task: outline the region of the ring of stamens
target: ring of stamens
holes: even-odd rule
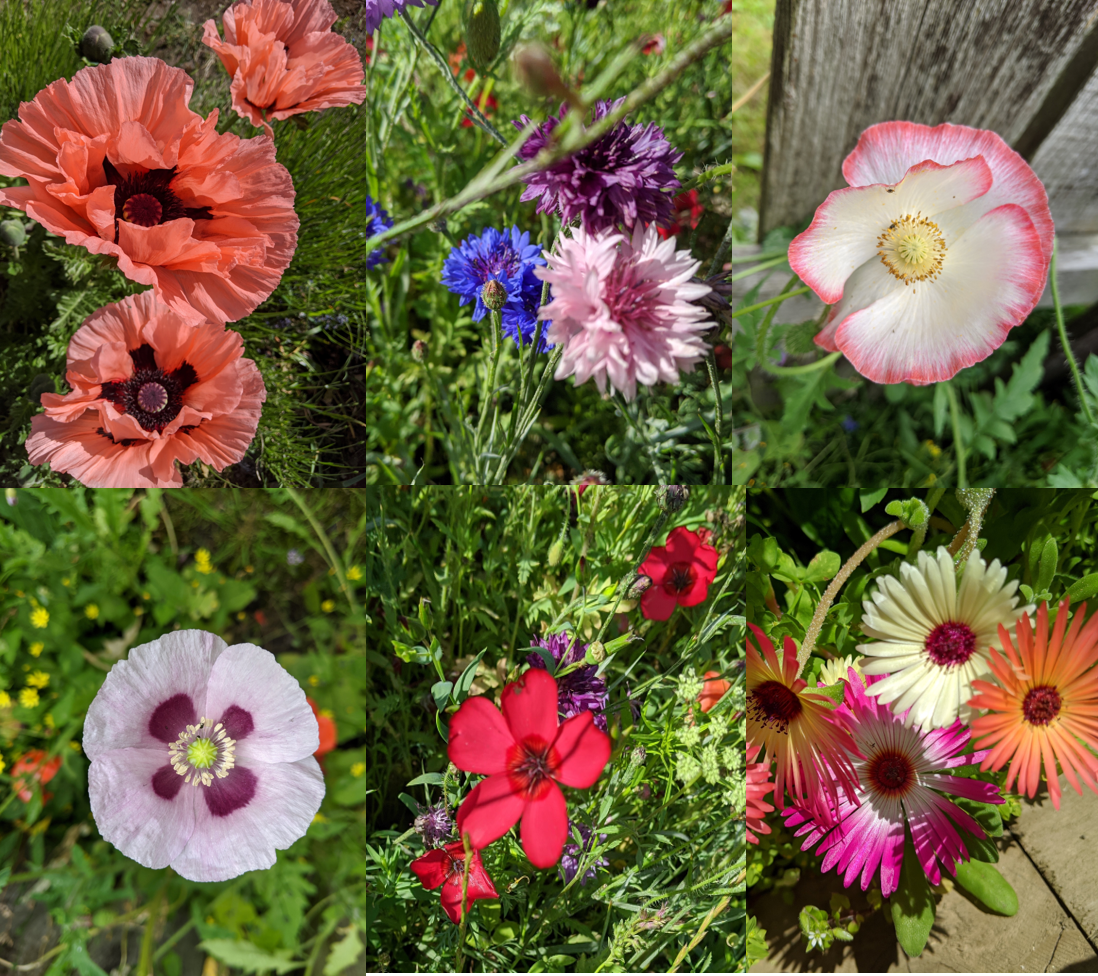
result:
[[[185,784],[212,786],[214,776],[223,779],[235,764],[235,740],[229,737],[222,723],[215,724],[204,717],[196,724],[187,726],[169,748],[169,761],[178,774],[185,777]]]
[[[877,242],[878,253],[890,274],[909,285],[918,281],[933,280],[940,274],[947,249],[942,233],[935,223],[919,214],[913,215],[908,214],[896,219],[879,236]]]

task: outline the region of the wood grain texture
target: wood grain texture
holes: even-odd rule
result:
[[[1044,182],[1050,198],[1050,206],[1058,234],[1071,233],[1098,233],[1098,75],[1094,75],[1067,112],[1035,153],[1032,163],[1037,174]]]
[[[830,191],[845,185],[840,166],[867,125],[896,118],[933,125],[946,121],[996,130],[1010,143],[1022,137],[1098,17],[1098,0],[848,0],[778,0],[759,232],[807,220]]]

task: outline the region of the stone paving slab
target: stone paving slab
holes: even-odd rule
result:
[[[772,957],[755,965],[750,972],[1098,972],[1098,956],[1077,924],[1065,910],[1020,845],[1005,836],[998,868],[1019,894],[1020,912],[1011,919],[986,913],[956,887],[942,897],[928,944],[921,957],[909,959],[896,943],[891,925],[881,911],[869,918],[851,945],[836,944],[827,954],[806,954],[796,921],[797,914],[806,903],[827,909],[830,893],[838,888],[834,875],[810,877],[797,885],[793,907],[786,906],[774,892],[749,902],[749,911],[757,916],[760,926],[766,929]],[[865,906],[856,887],[851,898],[854,907]]]

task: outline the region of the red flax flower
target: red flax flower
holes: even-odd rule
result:
[[[47,762],[45,751],[38,749],[28,750],[12,767],[13,788],[21,800],[28,802],[33,798],[32,785],[34,781],[44,785],[54,778],[61,765],[61,756],[55,756]],[[43,803],[52,798],[52,793],[43,792]]]
[[[473,697],[464,702],[451,720],[448,757],[461,770],[488,775],[467,796],[456,813],[459,836],[469,835],[471,846],[480,850],[503,835],[521,818],[521,842],[528,859],[537,868],[549,868],[558,862],[569,830],[565,798],[557,784],[586,790],[596,782],[610,757],[610,738],[595,727],[592,712],[585,711],[558,723],[558,693],[556,680],[544,670],[530,668],[501,694],[502,713],[485,697]]]
[[[183,311],[193,307],[219,325],[246,317],[274,291],[295,250],[299,221],[293,209],[294,192],[289,172],[276,162],[273,140],[265,136],[247,140],[217,132],[217,110],[204,119],[187,107],[194,83],[186,73],[151,57],[127,57],[77,71],[71,82],[60,78],[20,107],[20,119],[6,122],[0,132],[0,175],[25,178],[29,185],[0,188],[0,203],[19,209],[68,242],[117,259],[119,269],[130,279],[153,287],[160,299]]]
[[[1000,624],[999,631],[1005,658],[991,648],[989,664],[998,684],[980,680],[973,681],[974,696],[968,703],[990,713],[971,722],[974,738],[979,737],[978,747],[990,749],[980,768],[997,770],[1011,762],[1004,788],[1011,791],[1015,779],[1030,798],[1036,794],[1043,764],[1050,800],[1058,810],[1061,796],[1057,763],[1077,793],[1083,793],[1079,780],[1098,793],[1098,757],[1088,750],[1098,749],[1098,645],[1098,614],[1084,625],[1086,603],[1079,606],[1068,628],[1069,600],[1064,600],[1059,606],[1053,631],[1049,636],[1047,601],[1038,608],[1035,628],[1026,615],[1015,624],[1017,645],[1011,641],[1010,633]]]
[[[652,579],[652,586],[644,592],[641,598],[641,610],[645,618],[655,620],[668,620],[677,605],[688,607],[702,603],[707,597],[709,586],[716,577],[718,554],[714,547],[703,542],[695,532],[680,526],[671,530],[664,546],[653,548],[637,572]]]
[[[443,909],[454,924],[460,924],[465,853],[463,843],[459,841],[427,852],[413,862],[410,867],[428,891],[441,887],[441,901]],[[485,870],[478,850],[474,850],[471,858],[466,897],[467,909],[477,899],[498,899],[498,894],[490,877]]]
[[[366,96],[363,65],[358,51],[341,36],[329,30],[339,17],[328,0],[250,0],[235,4],[223,13],[224,40],[219,36],[214,20],[205,21],[202,42],[215,51],[231,76],[232,108],[241,116],[272,134],[266,118],[282,119],[310,111],[361,103]]]

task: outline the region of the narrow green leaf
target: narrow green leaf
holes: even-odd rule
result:
[[[1098,594],[1098,573],[1094,573],[1085,576],[1078,580],[1068,588],[1066,595],[1069,601],[1073,603],[1084,600],[1088,600]]]
[[[1038,592],[1048,592],[1057,568],[1058,560],[1058,548],[1055,539],[1050,536],[1046,541],[1041,552],[1036,588]]]
[[[931,889],[909,838],[905,845],[903,865],[898,889],[890,898],[892,915],[898,941],[906,953],[912,957],[918,957],[925,947],[935,916],[935,907]]]
[[[966,891],[985,905],[989,910],[1005,916],[1012,916],[1017,913],[1019,905],[1017,894],[1012,887],[994,866],[983,861],[971,860],[957,864],[956,882]]]

